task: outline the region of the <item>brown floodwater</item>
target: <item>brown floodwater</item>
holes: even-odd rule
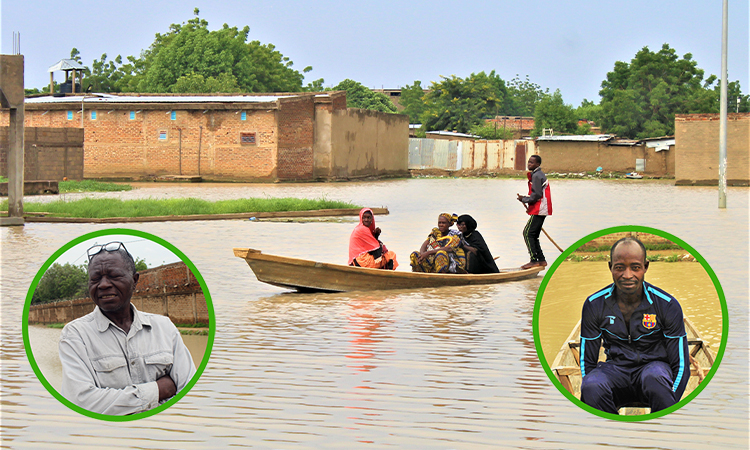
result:
[[[28,224],[22,228],[0,228],[2,266],[0,402],[4,448],[148,448],[191,449],[239,447],[286,449],[350,448],[564,448],[687,449],[748,448],[748,189],[729,188],[728,209],[719,211],[716,188],[679,188],[660,182],[552,180],[554,214],[544,227],[563,248],[590,233],[606,227],[629,224],[656,227],[680,237],[707,258],[726,291],[729,321],[728,346],[718,372],[699,396],[677,412],[643,423],[623,423],[595,417],[572,404],[554,388],[539,363],[531,331],[535,298],[542,278],[494,286],[332,294],[295,294],[258,282],[245,262],[233,256],[231,247],[254,247],[273,254],[344,263],[353,222],[272,223],[236,220],[126,224],[169,240],[192,260],[205,280],[213,298],[217,329],[210,362],[199,383],[178,403],[163,413],[133,422],[109,423],[82,416],[59,403],[37,380],[26,357],[21,332],[23,301],[37,270],[56,249],[83,233],[114,227],[94,224]],[[526,188],[522,179],[414,179],[371,182],[312,184],[153,185],[122,193],[66,195],[126,198],[193,196],[212,200],[256,196],[324,197],[389,208],[391,215],[375,217],[383,241],[398,254],[403,270],[408,269],[408,253],[418,248],[441,212],[472,213],[501,267],[518,266],[528,260],[521,234],[527,218],[514,196]],[[543,239],[542,246],[550,262],[559,252]],[[703,332],[717,340],[718,329]]]

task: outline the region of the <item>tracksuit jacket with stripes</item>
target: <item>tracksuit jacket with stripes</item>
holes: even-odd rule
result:
[[[690,365],[687,340],[681,307],[675,298],[661,289],[644,281],[644,295],[641,303],[633,313],[629,325],[625,322],[614,295],[615,286],[612,284],[588,297],[583,305],[581,328],[581,373],[583,378],[597,366],[600,344],[603,340],[607,362],[626,368],[636,368],[653,361],[664,361],[671,367],[673,384],[672,389],[677,399],[681,397],[690,375]]]

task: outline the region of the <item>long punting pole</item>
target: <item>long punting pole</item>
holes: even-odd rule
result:
[[[722,30],[722,44],[721,67],[720,104],[719,168],[719,177],[718,181],[719,187],[719,209],[726,208],[726,201],[727,181],[726,177],[727,165],[727,57],[728,13],[728,0],[723,0]]]

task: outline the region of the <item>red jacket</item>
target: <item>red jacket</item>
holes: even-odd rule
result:
[[[527,173],[529,192],[528,196],[522,198],[523,203],[527,204],[527,213],[530,215],[541,215],[546,216],[552,214],[552,207],[550,187],[546,176],[539,167],[532,172]]]

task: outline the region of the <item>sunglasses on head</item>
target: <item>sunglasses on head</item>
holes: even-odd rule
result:
[[[115,252],[122,248],[129,254],[126,248],[122,242],[111,242],[106,244],[100,245],[95,245],[91,247],[87,250],[88,259],[89,263],[93,257],[103,251],[110,252]]]

